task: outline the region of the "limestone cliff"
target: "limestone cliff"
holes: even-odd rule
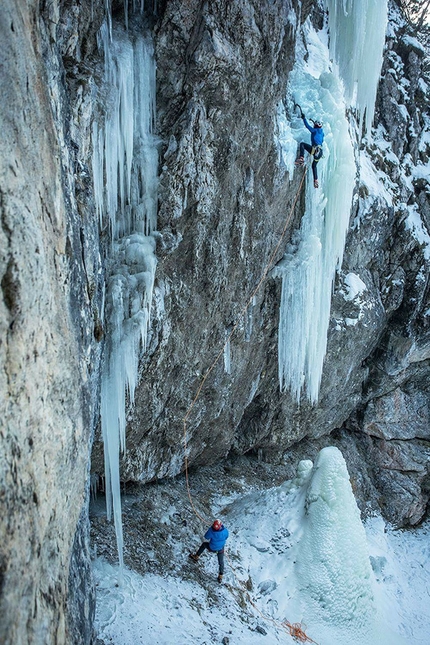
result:
[[[97,229],[90,212],[81,211],[78,201],[82,183],[86,181],[85,169],[76,163],[77,141],[72,141],[70,112],[72,103],[61,54],[59,7],[54,3],[42,10],[37,2],[15,2],[7,0],[2,5],[0,29],[2,107],[1,111],[2,153],[0,159],[1,256],[0,265],[2,296],[0,300],[1,409],[0,540],[0,641],[9,644],[90,642],[94,606],[89,561],[87,497],[90,453],[97,402],[99,349],[94,337],[94,303],[97,296],[99,262]],[[81,140],[85,140],[85,124],[80,121]]]

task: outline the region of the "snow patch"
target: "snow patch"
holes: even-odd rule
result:
[[[391,205],[393,200],[393,191],[394,187],[388,177],[385,173],[376,169],[372,161],[363,149],[360,153],[359,161],[360,165],[360,183],[367,188],[368,195],[374,198],[382,199],[389,205]],[[398,163],[398,158],[394,156]]]
[[[220,498],[211,513],[215,518],[222,508],[230,531],[224,586],[216,585],[216,558],[205,557],[194,571],[202,582],[192,582],[184,577],[187,567],[187,545],[173,542],[173,557],[178,560],[178,575],[138,574],[125,568],[123,586],[116,585],[119,570],[98,557],[94,563],[97,598],[95,623],[98,637],[108,642],[124,645],[175,644],[222,642],[225,637],[237,645],[286,643],[286,635],[244,600],[243,590],[236,577],[251,589],[249,593],[260,613],[279,622],[285,619],[306,624],[306,634],[322,645],[341,643],[352,645],[427,645],[430,626],[429,584],[430,574],[429,522],[419,529],[395,532],[377,516],[362,525],[343,458],[338,448],[328,447],[319,453],[314,466],[308,459],[300,462],[294,479],[262,492],[256,491],[241,495],[224,510],[225,499]],[[234,562],[235,574],[229,565]]]
[[[402,39],[405,45],[415,50],[423,55],[427,54],[426,53],[425,47],[421,44],[417,38],[408,35],[404,35]]]
[[[430,260],[430,236],[424,224],[419,212],[416,203],[412,206],[408,206],[408,215],[405,221],[405,228],[410,231],[413,236],[423,248],[424,257],[426,260]]]
[[[361,280],[359,276],[353,273],[348,273],[344,278],[344,284],[346,288],[346,292],[344,296],[345,300],[349,301],[353,300],[364,291],[367,290],[365,283]]]

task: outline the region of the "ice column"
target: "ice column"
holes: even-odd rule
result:
[[[330,44],[330,53],[337,63],[345,86],[345,96],[347,104],[357,108],[360,114],[360,121],[365,116],[366,129],[369,133],[373,121],[377,89],[383,60],[383,50],[388,17],[387,6],[387,0],[325,0],[328,11],[328,20]]]
[[[297,572],[303,594],[307,597],[306,602],[309,614],[313,614],[334,625],[345,625],[350,629],[366,627],[373,618],[375,610],[371,581],[372,573],[366,536],[351,486],[345,461],[340,451],[334,447],[325,447],[317,456],[306,496],[306,518],[303,526],[304,534],[299,544],[296,559]]]
[[[291,86],[295,91],[295,97],[308,117],[322,119],[325,133],[324,157],[318,164],[320,189],[314,189],[310,169],[295,171],[308,173],[306,185],[305,210],[300,227],[277,270],[282,278],[282,287],[278,336],[279,381],[281,390],[289,389],[298,403],[303,389],[311,403],[317,402],[326,348],[332,289],[336,269],[341,265],[350,212],[356,170],[343,93],[343,86],[337,75],[330,71],[327,47],[312,27],[308,26],[306,32],[306,47],[309,54],[307,62],[300,48],[296,55],[297,64],[291,75]],[[297,118],[291,122],[291,129],[282,128],[282,136],[279,140],[285,156],[285,167],[290,169],[290,156],[294,156],[299,140],[309,140],[309,133],[304,129],[301,119]]]
[[[101,422],[104,447],[107,509],[108,518],[114,517],[120,565],[123,566],[123,546],[120,489],[119,456],[125,449],[126,403],[133,403],[138,377],[139,358],[141,351],[146,350],[156,265],[154,232],[156,227],[158,155],[154,134],[155,100],[155,66],[150,38],[139,35],[132,40],[128,33],[118,29],[112,30],[112,40],[108,26],[104,25],[100,33],[100,44],[105,50],[105,83],[101,90],[107,105],[105,119],[93,127],[93,157],[92,162],[96,208],[102,226],[108,226],[112,242],[107,263],[108,280],[105,299],[105,342],[101,389]]]
[[[346,110],[350,107],[356,108],[361,121],[365,117],[367,131],[372,125],[377,87],[380,74],[387,21],[387,0],[325,0],[330,14],[328,20],[330,51],[327,47],[327,35],[324,31],[316,32],[308,21],[303,28],[303,40],[298,39],[295,67],[291,75],[289,90],[309,118],[317,118],[323,121],[325,134],[324,157],[318,164],[321,189],[314,191],[311,181],[307,180],[305,213],[302,219],[301,226],[278,269],[282,277],[282,289],[278,341],[279,378],[281,390],[289,389],[299,403],[303,389],[311,403],[317,402],[326,348],[332,290],[336,269],[341,266],[345,240],[348,227],[356,170]],[[280,163],[291,175],[294,168],[294,154],[300,140],[309,141],[309,134],[302,126],[299,118],[288,121],[282,104],[278,112],[278,143],[280,151]]]

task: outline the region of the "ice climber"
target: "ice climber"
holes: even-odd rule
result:
[[[314,181],[314,187],[318,188],[317,164],[323,155],[322,144],[324,140],[324,133],[322,127],[322,123],[319,121],[313,121],[314,127],[310,126],[303,112],[301,115],[305,126],[311,132],[311,145],[304,142],[300,142],[300,148],[299,155],[295,162],[296,165],[303,165],[304,161],[304,149],[313,156],[312,169]]]
[[[206,541],[203,542],[195,554],[191,553],[188,555],[194,562],[198,561],[205,548],[211,553],[217,553],[219,568],[218,582],[221,583],[222,581],[224,570],[224,547],[229,534],[228,530],[219,519],[216,519],[211,526],[206,532],[204,537]]]

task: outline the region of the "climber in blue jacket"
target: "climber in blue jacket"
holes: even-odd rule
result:
[[[224,570],[224,547],[229,534],[228,530],[219,519],[216,519],[211,526],[206,532],[204,537],[206,541],[203,542],[195,554],[191,553],[188,556],[196,563],[205,549],[212,553],[217,553],[219,568],[218,582],[221,583],[222,581]]]
[[[302,113],[302,117],[305,127],[311,132],[311,145],[304,142],[300,142],[300,148],[299,155],[295,162],[296,165],[303,165],[304,161],[304,149],[313,156],[312,168],[314,181],[314,187],[318,188],[317,164],[323,155],[322,145],[324,140],[324,133],[322,127],[322,123],[319,121],[313,121],[314,127],[311,126],[306,119],[305,115]]]

